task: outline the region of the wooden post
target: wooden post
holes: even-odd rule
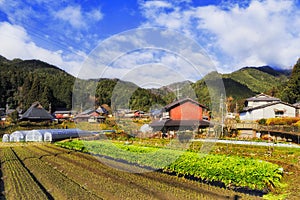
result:
[[[252,138],[256,138],[256,132],[253,128],[252,131]]]

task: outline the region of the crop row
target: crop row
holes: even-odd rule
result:
[[[122,199],[126,198],[143,199],[151,199],[155,198],[164,199],[207,199],[205,198],[214,199],[220,197],[233,196],[237,194],[232,191],[225,191],[224,189],[212,187],[207,185],[170,176],[156,172],[138,174],[130,173],[124,171],[116,170],[115,168],[120,169],[128,168],[132,169],[134,166],[108,160],[101,159],[102,163],[94,157],[84,154],[76,152],[69,154],[57,154],[58,156],[53,157],[49,156],[45,156],[41,159],[47,162],[68,174],[68,176],[80,184],[84,184],[87,189],[107,199]],[[45,153],[49,153],[49,149],[58,148],[50,145],[38,147],[38,152],[44,149]],[[106,165],[115,167],[111,168]],[[32,150],[37,147],[32,147]],[[80,171],[80,176],[77,172]]]
[[[60,154],[56,158],[48,157],[43,157],[44,161],[51,162],[51,165],[56,166],[68,174],[68,176],[80,183],[85,183],[85,186],[90,190],[102,196],[107,199],[121,199],[125,198],[144,199],[153,199],[157,198],[170,199],[181,199],[185,198],[186,192],[185,194],[180,190],[172,186],[143,177],[139,175],[113,169],[101,163],[92,157],[86,156],[79,153],[74,153],[70,154]],[[199,193],[188,194],[194,198],[205,199],[205,196]],[[77,171],[81,171],[81,175],[78,175]],[[47,147],[43,147],[45,150]]]
[[[154,147],[146,147],[150,150],[145,152],[145,147],[130,145],[123,145],[123,147],[109,142],[99,141],[82,141],[75,140],[57,144],[70,149],[80,149],[86,152],[113,157],[113,158],[125,160],[132,163],[136,163],[142,166],[147,166],[164,170],[165,171],[182,175],[192,176],[205,181],[220,182],[231,188],[242,187],[255,190],[261,190],[268,191],[280,185],[280,180],[282,177],[283,171],[278,165],[259,160],[234,156],[203,154],[166,149],[157,149],[154,151]]]
[[[14,153],[11,148],[3,148],[0,155],[2,172],[4,175],[3,179],[4,183],[5,193],[6,199],[48,199],[47,196],[39,186],[37,182],[33,178],[18,158]]]
[[[178,150],[176,155],[173,150],[164,149],[160,149],[152,147],[145,147],[130,145],[126,145],[116,144],[109,142],[87,141],[82,141],[74,140],[70,141],[57,143],[59,146],[71,149],[88,153],[98,154],[112,157],[116,159],[120,159],[124,160],[146,167],[151,167],[154,169],[161,169],[165,167],[178,158],[183,152]]]
[[[14,150],[18,156],[22,159],[25,165],[42,185],[50,192],[53,198],[58,199],[100,199],[96,196],[70,179],[65,175],[40,159],[32,152],[25,147],[15,147]]]

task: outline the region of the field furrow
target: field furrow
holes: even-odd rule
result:
[[[99,157],[71,150],[64,149],[54,145],[48,144],[46,145],[31,145],[8,148],[2,148],[0,153],[1,165],[5,187],[5,198],[8,199],[108,199],[205,199],[260,199],[260,198],[232,191],[179,177],[155,171],[147,171],[143,168],[107,157]],[[129,171],[140,171],[145,173],[132,173]]]
[[[81,183],[85,183],[85,187],[86,187],[96,193],[100,193],[104,191],[108,191],[116,197],[123,198],[131,196],[135,193],[144,195],[143,198],[152,199],[154,198],[161,199],[229,199],[234,198],[234,196],[238,194],[236,192],[214,187],[201,183],[156,172],[152,172],[135,174],[122,171],[116,169],[122,169],[127,171],[134,166],[108,159],[101,158],[102,163],[94,157],[89,155],[76,152],[69,153],[57,147],[51,145],[35,147],[30,147],[33,152],[39,153],[40,157],[43,153],[46,155],[52,154],[58,156],[43,156],[42,159],[46,162],[48,162],[67,173],[69,177]],[[84,175],[80,179],[74,171],[83,171]],[[98,182],[103,179],[107,182],[103,185]],[[128,189],[123,192],[124,185]],[[127,190],[133,191],[135,191],[127,194]],[[251,198],[245,195],[241,195],[245,198]],[[108,187],[107,184],[115,186],[113,187]],[[115,192],[117,189],[118,193]]]
[[[95,195],[85,189],[70,179],[64,174],[60,172],[51,166],[41,160],[33,153],[25,147],[14,147],[13,149],[20,158],[24,163],[25,165],[37,179],[47,190],[55,199],[102,199]]]
[[[5,148],[0,151],[1,167],[4,181],[5,195],[6,199],[49,199],[47,195],[39,185],[34,179],[14,153],[11,148]]]

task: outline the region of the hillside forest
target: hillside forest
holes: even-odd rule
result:
[[[186,87],[192,88],[195,94],[194,99],[207,106],[210,107],[210,99],[209,91],[206,84],[212,74],[208,74],[203,78],[193,83],[188,81],[180,83],[176,83],[156,89],[149,89],[141,88],[133,83],[115,79],[102,78],[98,80],[79,80],[57,67],[42,61],[36,60],[24,60],[18,59],[8,60],[0,55],[0,108],[10,108],[19,110],[21,112],[30,107],[33,102],[38,101],[43,105],[45,109],[51,109],[52,112],[56,110],[65,109],[72,109],[72,102],[82,101],[81,108],[87,108],[92,105],[96,106],[104,104],[112,106],[112,101],[117,102],[119,107],[129,107],[130,109],[148,111],[155,108],[158,105],[165,105],[172,102],[176,99],[176,88],[181,88],[180,92],[183,97],[189,96],[189,90],[183,89]],[[232,112],[241,110],[243,106],[245,99],[259,93],[265,93],[279,98],[289,103],[295,103],[300,101],[300,58],[291,70],[286,70],[276,69],[269,66],[255,67],[245,67],[228,74],[220,74],[223,80],[226,92],[226,98],[228,111]],[[131,96],[115,96],[119,93],[115,89],[120,90],[129,89],[133,92],[125,93]],[[73,99],[73,95],[78,90],[83,91]],[[85,102],[93,102],[93,104],[85,104]],[[75,87],[74,84],[80,82]]]

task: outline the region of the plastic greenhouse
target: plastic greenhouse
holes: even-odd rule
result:
[[[39,142],[43,141],[43,135],[37,130],[33,130],[29,132],[28,132],[25,137],[25,141],[28,142],[32,141],[33,142]]]
[[[52,142],[52,133],[50,132],[45,132],[44,135],[44,142]]]
[[[2,140],[2,142],[9,142],[9,138],[10,138],[9,134],[4,134]]]
[[[52,134],[52,141],[60,140],[64,139],[73,138],[77,138],[83,136],[88,136],[92,135],[92,133],[87,131],[83,131],[79,129],[47,129],[42,131],[48,132]]]
[[[10,142],[17,142],[24,141],[25,136],[27,132],[28,131],[17,131],[13,132],[10,136]]]
[[[31,141],[36,142],[40,142],[42,141],[49,142],[66,139],[71,138],[75,138],[89,136],[94,135],[92,132],[80,130],[81,129],[38,129],[40,130],[22,131],[16,131],[9,136],[6,136],[6,138],[3,138],[3,141],[17,142],[24,141],[24,140],[27,142]]]

